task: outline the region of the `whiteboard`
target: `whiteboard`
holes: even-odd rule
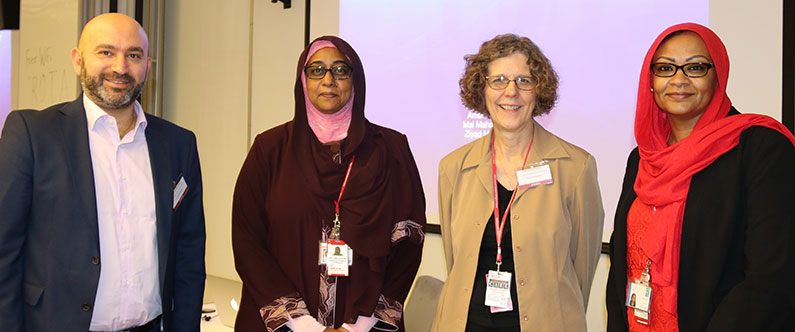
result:
[[[69,51],[77,45],[80,28],[80,1],[68,0],[27,0],[20,3],[20,40],[18,57],[20,64],[18,87],[18,108],[23,109],[42,109],[54,104],[75,99],[79,93],[78,79],[73,70]]]

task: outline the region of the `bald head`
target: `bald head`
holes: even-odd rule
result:
[[[129,41],[136,41],[140,42],[144,49],[144,51],[148,51],[148,37],[139,23],[130,17],[119,13],[106,13],[95,17],[88,22],[84,27],[79,40],[78,48],[83,51],[103,41],[104,37],[119,38],[123,38]]]

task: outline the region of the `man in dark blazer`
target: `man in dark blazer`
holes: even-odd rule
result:
[[[0,141],[0,332],[39,331],[198,331],[205,278],[204,256],[205,236],[201,175],[195,137],[191,132],[142,111],[137,101],[151,63],[146,34],[137,22],[122,14],[105,14],[92,19],[84,28],[78,45],[71,54],[76,74],[80,76],[84,94],[74,101],[52,106],[42,111],[26,110],[13,112],[8,116]]]

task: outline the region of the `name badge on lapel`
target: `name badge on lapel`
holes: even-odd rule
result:
[[[551,184],[553,183],[550,167],[547,161],[542,161],[537,163],[536,163],[527,168],[516,172],[519,188],[530,188],[542,185]]]
[[[176,210],[184,198],[187,192],[188,187],[182,175],[179,180],[176,184],[173,191],[173,210],[177,211]]]

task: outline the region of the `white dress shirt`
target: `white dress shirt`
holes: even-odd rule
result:
[[[83,94],[83,101],[87,116],[90,151],[93,169],[97,208],[101,264],[99,282],[89,331],[117,331],[145,324],[162,313],[159,280],[154,189],[149,152],[144,132],[147,123],[140,104],[136,101],[134,105],[136,121],[133,129],[120,139],[115,118],[106,113]]]

